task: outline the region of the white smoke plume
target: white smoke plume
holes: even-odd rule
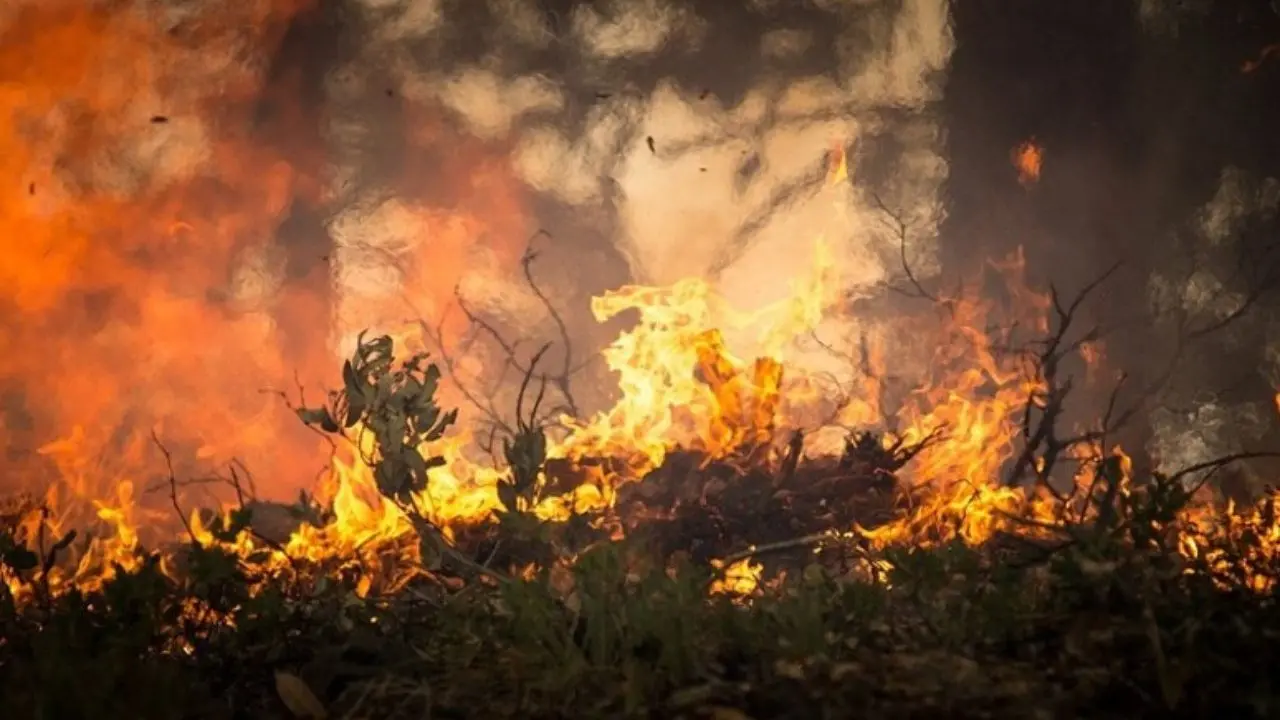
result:
[[[937,222],[937,193],[947,174],[939,127],[928,118],[930,104],[939,99],[942,78],[953,44],[944,0],[911,0],[901,3],[846,3],[833,10],[839,29],[837,67],[798,76],[785,64],[812,45],[812,28],[788,26],[766,34],[758,45],[738,48],[765,68],[740,98],[726,105],[713,94],[691,92],[674,81],[658,81],[645,91],[616,60],[697,48],[716,32],[729,32],[684,6],[663,0],[613,3],[600,10],[580,6],[563,19],[537,13],[534,2],[493,0],[495,25],[482,33],[496,42],[472,63],[446,74],[415,58],[433,56],[423,47],[445,46],[461,32],[436,3],[364,1],[377,45],[361,62],[392,64],[403,96],[441,106],[466,134],[509,146],[510,165],[527,192],[573,208],[578,218],[618,219],[574,232],[604,237],[563,237],[551,226],[554,242],[583,245],[608,242],[626,259],[626,275],[636,283],[666,284],[690,276],[713,278],[734,303],[749,308],[786,296],[793,282],[810,270],[813,240],[824,236],[851,270],[851,282],[871,283],[885,274],[871,249],[884,240],[879,219],[863,193],[844,187],[844,212],[837,212],[830,193],[804,192],[784,203],[775,200],[785,188],[823,171],[834,146],[847,147],[855,186],[862,141],[874,133],[895,133],[904,149],[892,174],[892,200],[914,221],[915,237],[931,238]],[[372,207],[358,202],[335,225],[339,245],[403,244],[403,213],[392,210],[422,199],[402,196]],[[477,247],[466,285],[503,285],[483,294],[499,301],[510,315],[538,312],[511,277],[486,276],[483,248]],[[552,45],[570,49],[579,62],[561,75],[511,72],[523,55]],[[888,110],[914,118],[910,125],[895,129],[883,118]],[[361,296],[353,275],[347,278],[347,296]],[[584,288],[553,287],[558,298]],[[582,123],[565,123],[569,112],[581,112]],[[419,242],[430,243],[430,230],[423,230]],[[582,108],[584,91],[596,91]],[[744,241],[744,227],[757,224]]]

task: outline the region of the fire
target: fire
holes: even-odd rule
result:
[[[1012,162],[1018,173],[1020,184],[1029,185],[1039,182],[1043,159],[1043,149],[1033,140],[1029,140],[1017,145],[1012,154]]]
[[[329,199],[318,147],[271,151],[248,130],[266,64],[288,18],[307,9],[301,0],[252,0],[219,21],[209,16],[171,33],[144,11],[25,3],[0,33],[0,168],[25,191],[0,193],[4,263],[0,265],[0,311],[17,320],[0,328],[0,378],[21,393],[17,407],[0,406],[0,428],[14,448],[40,447],[36,458],[20,462],[8,492],[29,492],[42,510],[25,513],[17,535],[31,546],[57,542],[87,522],[102,530],[88,543],[71,543],[48,584],[100,581],[140,563],[139,550],[178,543],[180,532],[205,545],[224,544],[243,556],[265,554],[282,570],[289,562],[356,558],[376,569],[396,560],[387,588],[425,571],[411,522],[376,490],[370,435],[357,426],[332,450],[305,431],[278,395],[257,385],[255,378],[322,380],[333,362],[331,337],[359,328],[359,312],[386,310],[382,297],[344,307],[358,318],[327,324],[330,296],[306,283],[281,288],[276,230],[289,212]],[[875,527],[832,528],[880,548],[893,544],[983,543],[1005,532],[1033,533],[1062,522],[1049,489],[1013,486],[1003,477],[1025,439],[1023,419],[1047,386],[1010,347],[1012,327],[1047,333],[1052,300],[1027,288],[1021,254],[990,264],[1005,280],[1014,309],[963,293],[899,318],[848,318],[840,261],[820,236],[811,243],[813,270],[784,301],[748,311],[730,306],[706,278],[688,278],[666,287],[625,286],[591,299],[591,312],[600,323],[633,312],[637,321],[602,351],[617,384],[617,402],[590,417],[560,419],[565,431],[549,440],[548,458],[582,466],[586,481],[532,509],[543,520],[614,508],[619,488],[660,467],[677,448],[760,466],[778,464],[791,431],[812,429],[826,410],[829,369],[803,343],[834,316],[862,332],[861,368],[843,370],[849,394],[827,425],[884,428],[883,442],[922,448],[902,474],[905,510]],[[438,317],[481,246],[496,266],[509,267],[520,259],[509,239],[525,229],[519,194],[498,149],[477,146],[445,174],[469,191],[452,212],[406,203],[402,211],[433,245],[404,249],[403,294],[422,312]],[[279,544],[247,532],[219,541],[212,515],[190,508],[178,519],[170,506],[197,497],[177,479],[241,456],[274,498],[308,484],[298,471],[331,454],[318,496],[330,509],[327,522],[303,523]],[[444,461],[416,501],[449,538],[466,526],[486,522],[502,506],[496,489],[509,471],[474,458],[474,436],[461,429],[427,448]],[[1101,464],[1113,462],[1128,484],[1127,459],[1118,448],[1073,449],[1080,470],[1062,481],[1085,493]],[[748,595],[762,582],[762,565],[750,557],[725,565],[713,592]],[[1181,546],[1187,558],[1201,558],[1204,533],[1278,532],[1261,509],[1230,527],[1188,531]],[[1039,181],[1043,148],[1029,140],[1013,151],[1021,183]],[[829,186],[848,185],[849,172],[843,144],[830,153]],[[449,141],[439,126],[419,117],[407,144]],[[1089,342],[1078,351],[1092,379],[1105,361],[1104,346]],[[890,407],[887,377],[906,376],[914,387]],[[275,132],[287,134],[303,114],[286,112]],[[229,518],[236,498],[205,498]],[[405,189],[427,194],[421,177],[400,178]],[[396,328],[397,341],[421,343],[415,331]],[[460,328],[445,325],[443,342],[456,341]],[[817,441],[807,448],[811,456],[833,451]],[[312,268],[305,275],[327,277],[328,267]],[[456,387],[443,392],[449,403],[460,399]],[[367,575],[358,592],[375,591]]]
[[[670,288],[626,287],[593,300],[592,310],[600,322],[630,309],[640,312],[637,327],[620,335],[603,353],[607,366],[617,374],[621,398],[611,409],[582,424],[571,424],[571,432],[561,448],[570,458],[617,457],[628,459],[632,473],[641,474],[660,465],[671,447],[678,446],[704,451],[714,458],[766,439],[785,398],[783,344],[815,327],[835,285],[825,244],[818,242],[813,282],[786,302],[746,314],[726,306],[703,280],[685,280]],[[743,344],[759,353],[750,364],[732,354],[725,340],[727,331],[743,338]]]
[[[26,494],[51,511],[48,534],[100,525],[79,561],[78,577],[109,572],[113,560],[129,561],[134,548],[164,546],[185,531],[167,500],[166,474],[155,438],[171,453],[183,505],[234,503],[224,484],[199,482],[210,468],[252,468],[242,479],[266,499],[287,497],[308,486],[328,447],[301,428],[276,391],[326,385],[332,359],[332,276],[345,274],[342,253],[304,247],[324,231],[320,223],[301,220],[331,199],[318,115],[304,107],[296,71],[268,72],[292,18],[314,9],[309,0],[250,0],[229,11],[219,6],[170,12],[142,3],[22,2],[0,14],[0,166],[15,186],[1,195],[0,342],[8,350],[0,360],[0,427],[12,460],[4,492]],[[490,231],[510,238],[522,234],[520,214],[499,165],[481,149],[461,143],[447,172],[481,201],[464,198],[456,217],[414,208],[432,236],[432,282],[417,278],[422,260],[409,261],[406,293],[427,307],[442,301],[466,268],[468,250]],[[390,533],[394,521],[355,497],[363,469],[339,460],[328,486],[344,520],[327,538],[345,538],[333,551]],[[417,134],[406,132],[410,158],[421,142],[441,143],[415,115]],[[485,243],[510,265],[514,253],[497,242]],[[448,500],[464,516],[474,500]],[[410,189],[421,180],[409,174],[400,183]]]
[[[115,496],[115,487],[128,480],[138,500],[154,476],[135,474],[155,462],[148,438],[153,429],[200,455],[224,458],[243,453],[270,474],[272,455],[284,464],[315,452],[315,443],[285,433],[287,418],[258,387],[244,387],[244,377],[284,372],[287,360],[270,316],[292,300],[281,296],[276,307],[253,308],[248,289],[235,287],[241,259],[253,256],[290,206],[290,198],[314,194],[314,183],[287,162],[205,119],[219,105],[230,115],[246,104],[255,84],[252,70],[234,62],[240,45],[268,47],[298,3],[250,2],[200,28],[201,38],[188,37],[184,26],[169,33],[141,11],[59,2],[22,4],[0,33],[0,165],[24,190],[0,194],[0,215],[6,261],[0,267],[0,304],[7,319],[0,342],[15,350],[0,358],[0,378],[20,382],[4,406],[8,444],[26,448],[62,435],[64,439],[45,446],[59,482],[51,485],[48,464],[25,463],[17,470],[18,489],[39,494],[51,486],[60,513]]]
[[[756,590],[760,582],[764,567],[750,558],[743,558],[719,569],[724,577],[714,580],[709,591],[713,594],[721,594],[733,596],[747,596]]]

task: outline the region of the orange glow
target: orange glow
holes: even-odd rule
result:
[[[1256,71],[1269,59],[1275,56],[1280,56],[1280,43],[1273,43],[1262,48],[1256,58],[1245,61],[1242,65],[1241,69],[1242,73],[1248,74]]]
[[[753,593],[759,585],[764,567],[749,558],[745,558],[720,569],[722,576],[714,581],[710,589],[711,594],[721,594],[733,596],[747,596]]]
[[[300,425],[275,390],[294,392],[295,377],[312,391],[331,384],[334,362],[331,267],[313,257],[306,277],[286,277],[283,256],[298,238],[278,238],[284,220],[298,205],[322,206],[327,200],[326,154],[315,113],[304,107],[298,77],[267,78],[267,69],[293,16],[310,9],[310,0],[252,0],[171,20],[147,4],[24,1],[0,15],[0,169],[12,185],[0,198],[0,346],[13,349],[0,357],[0,419],[5,449],[27,450],[9,462],[3,494],[24,493],[53,509],[57,528],[107,527],[82,554],[80,575],[98,573],[139,545],[155,547],[182,530],[163,493],[166,473],[152,433],[171,451],[177,477],[185,480],[235,462],[252,469],[254,489],[265,499],[291,498],[312,485],[328,446]],[[453,142],[448,182],[461,189],[453,215],[423,211],[423,232],[431,234],[431,275],[425,275],[425,258],[410,258],[404,292],[430,308],[447,297],[466,267],[466,250],[481,242],[512,266],[522,241],[523,216],[500,150]],[[349,497],[341,479],[325,481],[354,536],[375,535],[390,521]],[[181,493],[187,506],[232,501],[227,488],[207,483]],[[409,158],[450,140],[405,132]],[[420,180],[407,173],[400,181],[409,189]],[[488,236],[512,239],[506,250]],[[267,101],[271,116],[259,119]]]
[[[205,478],[212,468],[252,467],[254,488],[267,500],[290,498],[306,487],[333,511],[321,527],[303,524],[277,548],[246,532],[225,544],[242,555],[265,552],[281,570],[291,560],[350,560],[372,570],[357,587],[362,596],[393,589],[426,570],[409,521],[377,492],[370,435],[357,425],[333,448],[306,430],[273,389],[337,385],[335,341],[363,329],[366,317],[404,316],[406,304],[440,326],[447,346],[466,330],[460,314],[442,317],[479,256],[499,274],[517,269],[531,222],[505,146],[461,138],[431,109],[405,102],[404,167],[393,180],[412,239],[393,251],[402,274],[394,298],[349,298],[333,277],[349,269],[339,257],[288,280],[281,220],[299,206],[327,208],[330,158],[293,79],[267,81],[267,68],[291,17],[309,8],[303,0],[244,0],[170,30],[147,10],[122,6],[26,0],[0,24],[0,173],[11,184],[0,200],[0,383],[0,436],[13,457],[0,496],[25,494],[50,511],[23,515],[22,540],[92,527],[93,539],[76,545],[50,585],[101,580],[138,564],[137,549],[169,545],[187,531],[204,544],[219,543],[207,506],[229,514],[235,499],[219,484],[191,485],[178,493],[190,516],[177,519],[167,497],[170,467],[176,479]],[[637,320],[601,352],[618,390],[614,404],[586,417],[560,419],[565,431],[549,439],[548,456],[581,469],[582,484],[531,509],[544,520],[615,508],[618,489],[658,467],[676,450],[698,450],[704,458],[773,468],[784,454],[786,437],[826,419],[830,429],[886,427],[885,442],[913,445],[935,437],[900,474],[911,508],[875,527],[831,527],[832,533],[859,534],[875,549],[902,542],[926,547],[957,538],[976,545],[1004,532],[1034,533],[1061,523],[1060,508],[1046,490],[1009,486],[1002,475],[1019,451],[1029,399],[1047,388],[1021,357],[1004,351],[1014,329],[1048,332],[1051,298],[1026,286],[1022,253],[988,263],[1003,278],[1012,309],[973,293],[948,297],[946,313],[931,305],[890,318],[848,317],[841,258],[823,237],[796,239],[796,251],[812,256],[810,271],[784,300],[749,312],[732,306],[707,278],[689,277],[665,287],[627,285],[591,298],[590,311],[601,323],[629,313]],[[444,458],[418,502],[448,536],[492,518],[506,470],[474,458],[475,439],[465,425],[423,450]],[[857,324],[866,366],[849,380],[849,400],[830,413],[828,374],[802,343],[831,319]],[[1205,537],[1242,537],[1242,526],[1277,540],[1261,511],[1219,528],[1205,503],[1184,518],[1183,553],[1200,558]],[[1119,466],[1125,493],[1134,492],[1122,450],[1089,446],[1072,451],[1083,469],[1058,481],[1087,491],[1100,459]],[[748,558],[728,565],[713,591],[745,596],[761,585],[762,567]],[[1013,163],[1024,185],[1039,181],[1043,149],[1030,140],[1013,151]],[[387,328],[404,352],[429,345],[417,323]],[[280,106],[268,142],[254,128],[264,93]],[[1105,376],[1106,348],[1095,342],[1079,349],[1091,378]],[[827,183],[847,183],[850,173],[843,143],[832,151]],[[911,383],[900,405],[882,409],[895,375]],[[441,388],[442,404],[467,410],[456,382]],[[806,445],[810,456],[840,452],[840,443]],[[463,380],[483,374],[485,358],[472,359]]]
[[[1043,158],[1043,149],[1033,139],[1019,144],[1012,153],[1012,162],[1018,173],[1019,182],[1024,185],[1030,185],[1039,181],[1041,173]]]

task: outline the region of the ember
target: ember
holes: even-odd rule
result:
[[[1039,181],[1043,159],[1043,150],[1033,141],[1028,141],[1019,145],[1012,153],[1013,163],[1018,172],[1019,182],[1025,185],[1030,185]]]

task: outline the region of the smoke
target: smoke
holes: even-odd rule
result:
[[[205,2],[23,2],[0,8],[0,164],[10,185],[0,196],[2,344],[11,350],[0,362],[5,448],[22,463],[17,484],[37,491],[58,477],[65,508],[154,483],[152,430],[175,450],[180,474],[240,458],[256,472],[261,493],[275,498],[307,485],[323,457],[275,392],[329,384],[332,361],[362,329],[396,331],[419,319],[448,345],[465,334],[458,297],[516,337],[554,339],[555,323],[522,278],[522,254],[540,227],[538,282],[569,323],[578,357],[594,352],[618,329],[590,318],[588,297],[628,282],[659,283],[704,276],[745,310],[783,296],[810,271],[814,240],[823,237],[852,282],[871,283],[886,273],[876,248],[888,242],[857,185],[871,185],[915,223],[917,238],[931,238],[938,219],[936,195],[947,174],[940,128],[932,114],[953,43],[943,0],[705,6],[671,2],[551,3],[515,0],[464,3],[394,0]],[[835,149],[848,152],[852,184],[823,189]],[[495,367],[493,351],[475,353],[459,371],[483,377]]]
[[[784,296],[811,268],[814,239],[826,238],[857,285],[877,281],[885,272],[874,250],[888,240],[869,201],[851,186],[868,184],[862,161],[883,181],[877,188],[909,218],[919,238],[932,238],[938,219],[936,194],[947,176],[940,129],[931,117],[953,42],[944,1],[922,0],[899,3],[818,3],[795,12],[791,25],[775,3],[733,11],[733,22],[669,1],[599,3],[539,13],[532,2],[487,2],[483,30],[461,25],[479,12],[452,14],[439,6],[419,3],[364,3],[361,10],[373,41],[350,74],[367,77],[387,67],[397,96],[422,107],[449,134],[476,139],[487,157],[506,166],[526,199],[508,238],[489,234],[487,242],[442,240],[433,220],[422,219],[417,244],[405,240],[405,215],[437,203],[426,197],[399,196],[351,204],[335,225],[339,247],[365,246],[379,236],[401,256],[465,255],[465,274],[437,267],[417,279],[438,288],[421,307],[440,307],[453,299],[438,289],[463,284],[491,305],[488,310],[535,333],[546,327],[544,314],[511,267],[501,265],[537,226],[553,234],[548,260],[550,280],[552,298],[572,316],[585,345],[598,339],[584,314],[587,296],[609,289],[617,280],[664,285],[686,277],[709,277],[739,307],[753,308]],[[844,189],[844,213],[834,213],[832,194],[819,192],[834,148],[849,149],[854,183]],[[719,79],[699,74],[708,48],[731,48],[735,56],[713,58],[727,68]],[[347,297],[367,294],[354,279],[343,282]],[[484,45],[468,45],[463,60],[450,53],[477,36]],[[366,258],[359,272],[375,274],[377,261]],[[347,167],[338,176],[361,174]]]
[[[298,198],[315,197],[317,187],[301,154],[261,144],[254,115],[264,92],[264,71],[299,4],[253,0],[208,15],[199,4],[40,2],[7,3],[0,24],[0,315],[0,444],[8,461],[2,493],[28,492],[50,503],[68,523],[92,522],[102,503],[130,505],[158,479],[152,432],[175,450],[175,470],[183,475],[241,457],[265,478],[283,477],[319,450],[264,386],[287,383],[303,354],[278,321],[306,306],[306,294],[282,291],[271,241]],[[242,271],[257,264],[263,277]]]
[[[1256,322],[1236,320],[1242,309],[1257,303],[1246,283],[1242,288],[1239,266],[1213,260],[1239,252],[1251,224],[1274,222],[1280,209],[1280,182],[1275,178],[1258,178],[1234,166],[1222,170],[1213,196],[1193,214],[1190,230],[1181,240],[1190,258],[1188,273],[1158,272],[1153,274],[1148,289],[1156,314],[1205,318],[1208,323],[1231,322],[1216,339],[1209,358],[1195,358],[1191,382],[1172,391],[1163,406],[1154,410],[1151,449],[1159,461],[1158,469],[1167,473],[1230,454],[1255,450],[1275,426],[1276,400],[1266,392],[1243,398],[1217,391],[1225,384],[1229,388],[1239,374],[1258,375],[1280,391],[1280,364],[1276,363],[1280,324],[1264,307],[1255,309]],[[1220,363],[1223,356],[1243,356],[1257,366],[1231,367]],[[1255,334],[1262,336],[1262,357],[1249,356]]]
[[[266,479],[259,490],[277,496],[307,484],[322,455],[272,390],[331,385],[334,361],[362,330],[431,335],[464,381],[493,382],[505,364],[503,347],[471,343],[466,307],[527,353],[566,325],[577,361],[595,354],[629,318],[597,323],[588,299],[628,283],[664,285],[689,277],[705,279],[736,308],[751,311],[791,295],[809,279],[820,240],[852,297],[895,271],[898,238],[885,230],[881,201],[908,224],[911,262],[923,277],[1027,243],[1033,272],[1070,286],[1123,249],[1142,275],[1115,295],[1114,304],[1159,316],[1170,308],[1209,320],[1229,316],[1249,292],[1229,266],[1242,236],[1277,213],[1276,174],[1236,146],[1251,128],[1218,132],[1211,100],[1262,96],[1238,79],[1242,60],[1259,76],[1258,49],[1237,58],[1197,34],[1193,20],[1212,21],[1208,38],[1230,26],[1209,3],[1137,4],[1089,12],[1083,33],[1122,48],[1082,72],[1040,68],[1053,81],[1004,83],[989,73],[1044,43],[1014,34],[971,4],[969,22],[985,22],[969,47],[966,86],[946,0],[708,3],[389,0],[253,0],[228,8],[207,0],[80,3],[24,0],[0,8],[0,165],[11,186],[1,194],[0,343],[25,350],[0,357],[1,426],[11,454],[46,446],[59,475],[139,482],[150,431],[162,431],[188,465],[221,463],[236,455]],[[1217,371],[1209,351],[1141,438],[1167,463],[1243,446],[1275,419],[1256,383],[1240,397],[1197,389]],[[1246,370],[1277,385],[1276,321],[1265,316],[1226,335],[1221,348],[1254,364]],[[1042,179],[1019,186],[1007,153],[1036,134],[1046,150]],[[1121,366],[1148,361],[1154,347],[1136,333],[1107,349]],[[585,369],[589,408],[607,401],[610,378],[598,364]],[[955,214],[994,215],[999,222],[942,228],[944,188]],[[1066,5],[1040,16],[1023,8],[1010,16],[1055,27]],[[830,167],[838,152],[847,158],[849,182],[830,185]],[[997,120],[996,102],[1020,106],[1028,121]],[[751,356],[760,338],[729,337],[734,353]],[[878,318],[837,318],[824,331],[842,332]],[[23,483],[38,488],[50,473],[24,466]],[[120,456],[118,473],[82,466]],[[527,267],[559,318],[524,280]],[[558,364],[567,350],[559,342],[547,362]]]

